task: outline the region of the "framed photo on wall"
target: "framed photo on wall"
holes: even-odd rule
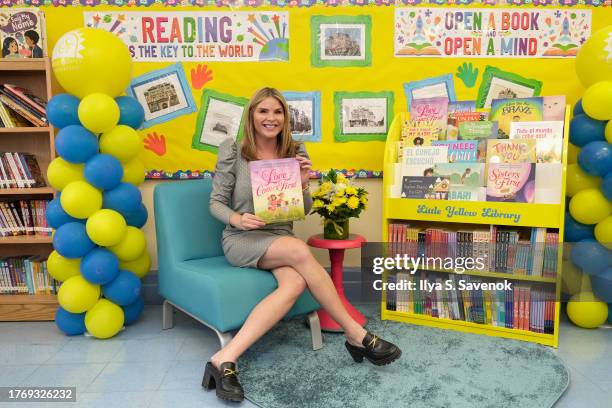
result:
[[[321,95],[320,91],[308,92],[292,92],[288,91],[283,93],[289,107],[289,116],[291,124],[292,138],[297,141],[310,142],[321,142],[322,135],[321,128]]]
[[[140,129],[150,127],[196,111],[194,100],[181,63],[177,63],[164,68],[146,73],[133,79],[130,84],[127,91],[129,95],[137,99],[143,107],[145,114],[145,119]]]
[[[195,132],[192,139],[192,148],[200,150],[210,151],[216,153],[217,149],[221,142],[228,138],[236,140],[241,136],[243,124],[242,118],[244,110],[248,102],[248,99],[219,92],[209,89],[205,89],[202,94],[201,101],[201,107],[197,119]]]
[[[477,108],[490,108],[493,99],[505,99],[526,98],[540,95],[543,82],[533,79],[526,78],[511,72],[507,72],[495,67],[490,66],[486,66],[482,79],[482,82],[478,92],[476,103]]]
[[[364,15],[358,16],[311,16],[311,60],[312,66],[317,67],[333,66],[338,67],[348,67],[371,66],[371,17]]]
[[[413,99],[419,99],[441,97],[445,97],[451,102],[456,101],[456,97],[453,78],[452,74],[447,74],[441,76],[405,83],[404,88],[407,100],[407,106],[409,110]]]
[[[393,113],[393,92],[389,91],[383,91],[379,92],[334,92],[335,118],[335,127],[334,134],[335,140],[339,142],[358,141],[374,141],[378,140],[382,141],[386,140],[388,130]]]

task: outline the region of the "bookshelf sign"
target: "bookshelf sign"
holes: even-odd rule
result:
[[[118,12],[84,12],[84,25],[88,27],[104,29],[118,36],[128,47],[132,58],[135,62],[182,61],[252,61],[288,61],[289,39],[288,12]]]
[[[581,9],[555,9],[479,8],[462,9],[454,8],[398,8],[395,12],[395,32],[394,37],[396,57],[460,57],[483,58],[552,58],[575,57],[581,45],[591,34],[591,10]]]

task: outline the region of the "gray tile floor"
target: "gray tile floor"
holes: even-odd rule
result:
[[[161,306],[148,306],[141,321],[111,339],[103,341],[81,336],[72,338],[62,335],[51,322],[0,323],[0,386],[77,386],[77,403],[34,403],[28,404],[0,403],[2,407],[98,407],[127,408],[150,407],[154,408],[211,407],[238,406],[217,400],[214,393],[204,391],[200,386],[204,363],[218,347],[216,336],[208,329],[179,312],[175,319],[175,328],[165,331],[161,330]],[[560,347],[556,352],[566,363],[571,373],[571,385],[555,407],[570,408],[587,408],[612,407],[612,329],[583,330],[575,327],[564,320],[561,325]],[[239,407],[255,407],[247,401]]]

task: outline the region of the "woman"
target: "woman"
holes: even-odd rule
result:
[[[2,55],[3,58],[20,58],[20,56],[18,52],[18,44],[16,40],[14,38],[10,37],[6,37],[3,42]]]
[[[305,211],[310,211],[312,201],[308,190],[309,172],[312,165],[303,146],[292,140],[286,102],[280,92],[272,88],[264,88],[256,92],[245,109],[244,139],[241,144],[228,139],[220,145],[210,203],[211,214],[228,225],[223,233],[222,244],[226,258],[234,266],[258,268],[271,271],[278,283],[278,288],[264,299],[253,309],[242,327],[228,345],[212,356],[206,367],[203,384],[207,389],[216,388],[217,397],[240,402],[244,397],[243,390],[237,378],[236,363],[239,356],[284,317],[306,287],[323,308],[343,327],[346,338],[345,346],[355,361],[360,362],[365,358],[377,365],[387,364],[399,358],[401,350],[394,345],[369,333],[349,316],[340,300],[328,274],[312,255],[307,245],[293,235],[291,222],[266,225],[263,220],[254,215],[248,161],[295,157],[300,165]]]

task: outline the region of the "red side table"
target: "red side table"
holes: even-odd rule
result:
[[[328,249],[331,263],[331,278],[339,296],[345,308],[354,320],[362,326],[366,325],[367,319],[345,298],[343,283],[343,262],[345,249],[361,248],[366,239],[362,236],[357,234],[349,234],[348,239],[342,240],[332,240],[324,239],[322,234],[317,234],[308,239],[307,244],[316,248]],[[322,308],[318,310],[318,314],[322,330],[337,332],[343,332],[342,327],[332,319],[332,317]]]

